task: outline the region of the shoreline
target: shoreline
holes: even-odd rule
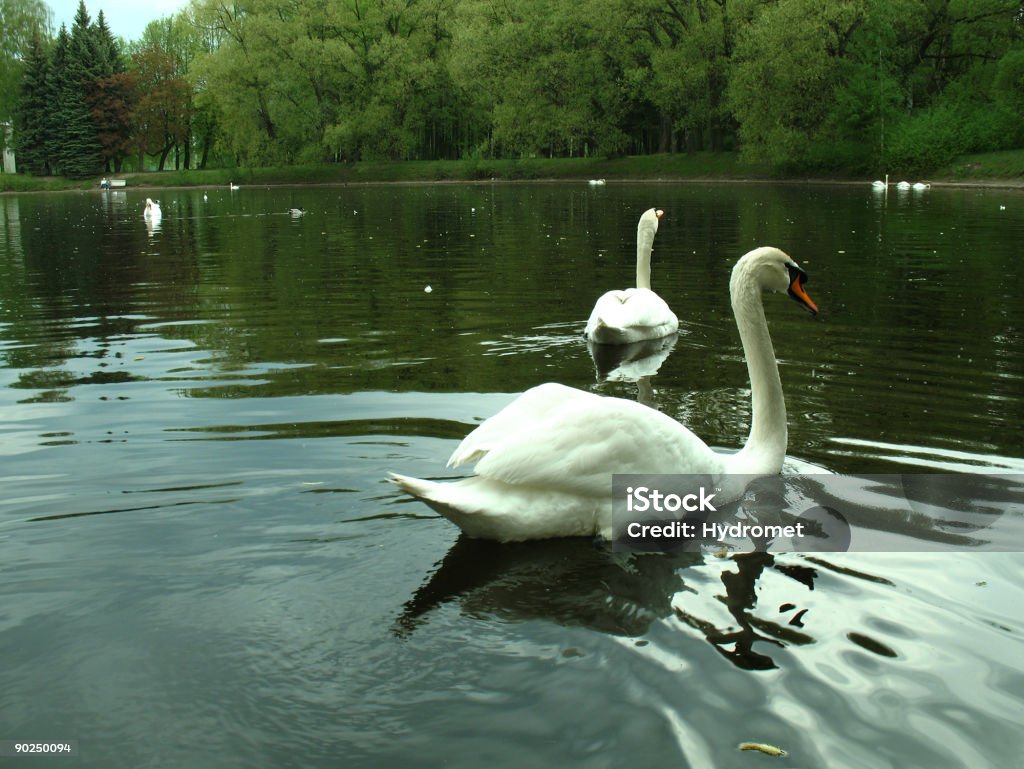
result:
[[[258,181],[241,184],[243,188],[358,187],[371,186],[406,186],[518,184],[587,184],[589,180],[582,178],[555,177],[523,179],[495,177],[486,179],[405,179],[314,181]],[[859,180],[824,178],[768,178],[723,176],[719,177],[628,177],[605,179],[605,185],[629,184],[721,184],[842,186],[846,187],[867,186],[872,184],[872,180]],[[70,183],[66,186],[18,190],[0,190],[1,196],[77,192],[81,193],[200,189],[206,190],[219,189],[226,185],[198,181],[192,184],[157,184],[142,182],[114,190],[99,188],[98,183],[87,187]],[[939,179],[925,182],[935,188],[962,188],[1024,190],[1024,179]],[[896,182],[890,182],[889,187],[896,191]]]

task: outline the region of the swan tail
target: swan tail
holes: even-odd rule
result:
[[[604,533],[610,522],[610,508],[605,512],[603,500],[562,493],[519,487],[476,476],[453,482],[434,482],[391,473],[389,479],[407,493],[419,499],[458,527],[469,537],[504,542],[520,541],[558,537],[591,536]],[[554,510],[560,511],[558,515],[549,515]]]

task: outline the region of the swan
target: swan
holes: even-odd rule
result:
[[[906,190],[911,188],[911,184],[906,181],[901,181],[896,184],[898,190]]]
[[[160,203],[149,198],[146,198],[146,202],[144,210],[144,218],[154,222],[159,221],[162,215],[161,209],[159,204]]]
[[[886,175],[884,181],[880,180],[876,180],[872,182],[873,188],[877,190],[883,190],[887,189],[888,185],[888,175]]]
[[[602,178],[598,179],[593,179],[589,180],[589,184],[596,186],[605,185],[606,183],[605,179]]]
[[[229,181],[229,189],[233,191],[240,189],[240,186]]]
[[[913,189],[917,191],[923,191],[929,189],[931,185],[927,183],[917,182],[912,185]]]
[[[302,217],[305,213],[305,209],[300,207],[293,207],[289,209],[290,215],[294,218]]]
[[[609,291],[598,299],[585,328],[585,336],[593,342],[605,344],[629,344],[650,339],[655,339],[675,333],[678,328],[678,319],[663,299],[651,290],[650,276],[651,272],[650,261],[654,240],[663,211],[652,208],[642,214],[638,224],[637,238],[636,288]]]
[[[611,536],[611,476],[615,473],[664,473],[711,474],[718,483],[731,473],[746,477],[735,479],[744,486],[750,476],[779,474],[787,447],[787,420],[780,376],[763,309],[763,291],[786,292],[813,315],[819,310],[803,288],[808,277],[795,261],[779,249],[763,246],[744,255],[731,270],[730,295],[751,384],[751,428],[744,447],[736,454],[717,454],[692,432],[667,415],[633,401],[597,395],[551,382],[532,388],[473,430],[457,447],[448,462],[450,468],[475,462],[474,476],[453,482],[436,482],[391,473],[390,480],[452,521],[469,537],[507,542],[573,536]]]

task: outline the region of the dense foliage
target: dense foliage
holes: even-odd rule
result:
[[[126,158],[163,167],[173,152],[175,167],[393,159],[554,157],[739,149],[745,158],[786,171],[928,171],[963,153],[1024,147],[1024,5],[1018,0],[579,0],[335,0],[194,0],[179,15],[150,24],[141,40],[117,46],[101,19],[91,25],[84,3],[70,33],[62,29],[54,42],[25,33],[5,47],[21,66],[16,141],[27,170],[80,174],[119,166]],[[31,6],[39,0],[0,0],[2,7]],[[43,119],[51,120],[52,133],[41,130]]]

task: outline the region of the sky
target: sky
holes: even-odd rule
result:
[[[113,35],[128,40],[138,40],[149,22],[167,16],[171,16],[187,4],[187,0],[85,0],[90,17],[94,22],[101,9]],[[70,31],[78,6],[79,0],[44,0],[54,13],[54,33],[58,30],[63,22]]]

